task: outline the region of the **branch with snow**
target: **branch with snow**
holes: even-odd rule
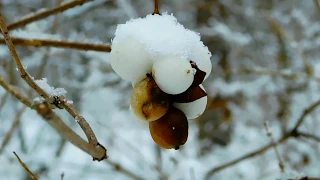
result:
[[[30,104],[30,106],[27,106],[37,111],[39,115],[41,115],[51,127],[52,127],[58,132],[60,136],[67,140],[71,143],[76,146],[80,149],[92,156],[94,160],[102,160],[106,158],[106,149],[101,145],[95,141],[92,140],[92,141],[88,143],[84,140],[70,128],[61,120],[59,116],[57,116],[55,112],[52,111],[51,106],[49,103],[44,100],[38,99],[34,100],[32,104],[23,94],[17,92],[13,93],[13,91],[9,89],[8,92],[15,97],[21,102],[23,102],[19,99],[23,99],[27,101],[26,105],[27,104]],[[0,86],[4,87],[12,87],[10,88],[14,87],[10,85],[1,77],[0,76],[0,80],[2,79]],[[2,150],[5,146],[6,142],[5,140],[1,147]],[[15,121],[17,122],[20,118],[20,116],[17,116]],[[85,133],[88,134],[93,133],[92,130],[88,132]],[[21,115],[24,110],[23,111],[24,107],[19,114]],[[93,146],[94,143],[97,143],[97,145]],[[16,123],[13,123],[13,127]],[[94,134],[91,136],[94,137]]]
[[[21,76],[24,81],[42,97],[46,100],[45,101],[41,101],[33,106],[41,116],[43,116],[51,126],[55,128],[59,133],[61,135],[69,141],[84,151],[93,156],[93,159],[99,161],[104,159],[107,157],[106,153],[106,149],[100,144],[98,142],[91,128],[84,118],[81,116],[63,96],[54,96],[57,95],[62,95],[64,92],[60,89],[55,89],[50,86],[48,86],[41,81],[37,83],[27,72],[22,64],[14,46],[2,14],[0,12],[0,28],[12,57],[16,63]],[[71,130],[68,126],[64,124],[62,120],[52,111],[51,106],[53,104],[60,108],[65,108],[74,118],[81,117],[76,119],[78,123],[88,137],[89,145],[79,136]],[[43,86],[46,90],[42,88]],[[57,92],[59,94],[54,94]]]

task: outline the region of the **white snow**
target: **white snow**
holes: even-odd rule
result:
[[[64,88],[55,88],[51,86],[47,83],[47,79],[45,78],[43,78],[39,80],[35,80],[36,84],[51,96],[53,97],[54,96],[65,96],[67,92]]]
[[[155,62],[164,60],[166,56],[178,56],[186,61],[195,60],[199,65],[200,69],[202,68],[209,74],[211,70],[211,64],[210,60],[211,54],[201,41],[198,33],[188,30],[178,23],[176,18],[172,15],[165,13],[161,15],[148,15],[144,18],[133,19],[123,24],[119,24],[115,33],[115,37],[112,41],[111,64],[117,74],[124,79],[135,83],[138,79],[138,81],[142,80],[146,73],[151,71],[150,65]]]

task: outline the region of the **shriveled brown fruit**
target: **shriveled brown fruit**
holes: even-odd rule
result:
[[[131,104],[133,112],[140,118],[144,120],[151,121],[157,120],[166,114],[168,110],[169,106],[169,95],[160,90],[156,83],[153,79],[152,77],[148,77],[136,84],[133,90],[131,98]]]
[[[166,149],[179,149],[180,146],[185,144],[187,140],[188,136],[188,122],[186,117],[183,112],[173,107],[170,107],[169,110],[166,115],[155,121],[149,123],[149,127],[151,135],[154,141],[160,146]]]

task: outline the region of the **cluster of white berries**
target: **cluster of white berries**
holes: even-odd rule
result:
[[[212,68],[210,59],[211,54],[207,48],[200,39],[199,34],[185,28],[177,22],[176,18],[172,15],[166,14],[161,15],[149,15],[144,18],[133,19],[124,24],[118,25],[112,44],[112,50],[110,56],[110,63],[115,72],[125,80],[130,81],[134,87],[140,82],[144,80],[149,75],[152,77],[158,86],[163,92],[172,96],[182,94],[188,90],[196,81],[195,76],[198,71],[206,72],[200,83],[208,77]],[[207,102],[207,96],[204,96],[191,102],[172,102],[173,106],[181,111],[186,115],[187,119],[193,119],[199,117],[205,110]],[[206,92],[201,84],[197,84],[204,92]]]

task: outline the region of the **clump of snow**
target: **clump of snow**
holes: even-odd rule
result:
[[[51,86],[47,83],[47,79],[45,78],[43,78],[39,80],[35,80],[36,84],[51,96],[53,97],[54,96],[65,96],[67,92],[64,88],[55,88]]]

